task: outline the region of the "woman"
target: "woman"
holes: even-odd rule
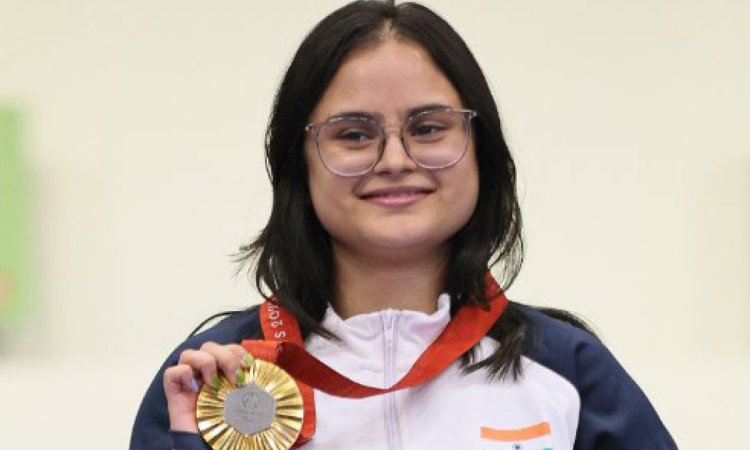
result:
[[[446,22],[421,5],[363,1],[344,6],[321,21],[300,46],[279,89],[267,133],[267,157],[275,197],[269,222],[257,240],[243,249],[245,261],[257,260],[257,280],[298,323],[308,352],[339,373],[364,386],[387,388],[405,376],[423,353],[435,350],[437,341],[451,345],[478,328],[463,322],[462,333],[446,333],[468,309],[499,311],[479,341],[473,342],[439,373],[409,388],[358,399],[340,397],[316,388],[314,399],[317,420],[314,437],[302,447],[313,449],[468,449],[573,449],[677,448],[645,396],[599,341],[572,316],[560,311],[542,311],[516,303],[501,303],[486,270],[493,265],[507,289],[517,273],[522,259],[521,218],[515,191],[515,167],[502,134],[497,109],[482,72],[465,43]],[[262,338],[257,307],[228,317],[216,326],[187,340],[171,355],[149,389],[136,420],[130,449],[209,449],[198,434],[195,414],[197,389],[222,374],[233,380],[247,352],[241,340]]]

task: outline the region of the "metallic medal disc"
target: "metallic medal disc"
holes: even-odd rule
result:
[[[294,444],[301,430],[303,417],[303,404],[300,392],[294,379],[280,367],[266,361],[255,359],[243,369],[245,375],[244,383],[236,385],[221,376],[218,390],[207,384],[202,387],[198,397],[196,414],[199,430],[205,441],[215,450],[288,450]]]

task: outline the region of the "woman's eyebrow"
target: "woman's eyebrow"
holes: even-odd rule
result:
[[[412,108],[407,111],[406,117],[410,117],[420,113],[428,111],[441,110],[453,108],[457,107],[440,103],[428,103],[430,104],[421,105],[417,107]]]
[[[349,110],[347,111],[342,111],[329,116],[325,119],[326,121],[335,119],[346,118],[363,118],[375,120],[382,123],[383,118],[382,114],[376,112],[360,110]],[[404,119],[423,112],[428,111],[440,110],[454,108],[456,107],[441,103],[428,103],[408,109],[404,115]]]
[[[327,117],[326,121],[335,119],[346,118],[361,118],[372,119],[377,121],[382,120],[382,115],[372,112],[357,110],[353,110],[349,111],[344,111],[331,115]]]

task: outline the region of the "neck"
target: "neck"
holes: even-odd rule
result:
[[[359,255],[345,249],[333,247],[336,271],[336,287],[334,307],[339,315],[345,319],[358,314],[363,314],[390,308],[395,309],[419,311],[431,314],[437,310],[437,299],[444,287],[444,272],[447,259],[446,249],[431,254],[413,258],[393,259]]]

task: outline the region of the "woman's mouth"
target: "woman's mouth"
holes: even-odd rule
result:
[[[432,190],[420,188],[386,188],[369,191],[359,197],[365,200],[382,206],[393,207],[400,207],[412,205],[430,194]]]

